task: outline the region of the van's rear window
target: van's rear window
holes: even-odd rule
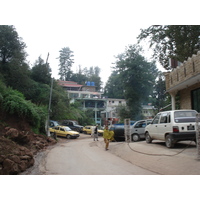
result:
[[[195,122],[196,118],[196,112],[194,111],[175,111],[174,114],[174,119],[176,123],[180,123],[191,122]]]

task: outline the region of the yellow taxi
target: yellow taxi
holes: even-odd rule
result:
[[[84,127],[83,128],[83,132],[84,134],[88,134],[92,135],[93,131],[95,128],[95,126],[86,126]],[[99,130],[98,128],[98,135],[101,136],[103,135],[103,130]]]
[[[71,130],[70,128],[66,126],[61,126],[60,125],[53,127],[49,128],[50,134],[53,134],[57,136],[66,137],[68,139],[75,138],[75,139],[79,137],[80,136],[79,132]]]

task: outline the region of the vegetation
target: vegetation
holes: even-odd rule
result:
[[[69,47],[65,47],[63,48],[58,52],[60,52],[59,61],[60,64],[58,65],[60,66],[59,70],[60,80],[66,81],[70,80],[71,77],[73,73],[71,69],[72,65],[74,62],[73,58],[71,58],[75,55],[73,55],[73,51],[71,51]]]
[[[14,26],[0,26],[0,112],[3,112],[7,115],[13,115],[20,119],[28,121],[34,130],[34,131],[44,133],[45,122],[47,118],[47,114],[49,102],[51,79],[51,69],[49,63],[45,63],[43,59],[40,56],[31,69],[26,60],[26,53],[25,51],[26,45],[19,36]],[[51,106],[50,119],[58,120],[63,119],[72,119],[86,122],[91,119],[84,112],[80,110],[78,104],[70,104],[68,96],[61,86],[58,85],[56,80],[53,80],[53,85]],[[62,55],[62,66],[66,68],[67,75],[63,76],[65,78],[77,77],[70,71],[70,67],[73,62],[70,64],[65,59],[65,54],[69,53],[69,59],[72,52],[69,48],[63,48],[60,52]],[[94,80],[91,75],[90,80]],[[86,81],[87,77],[85,77]]]
[[[26,59],[26,45],[19,36],[14,26],[0,25],[0,111],[10,115],[15,115],[30,122],[33,128],[39,132],[43,131],[48,109],[51,83],[52,78],[50,65],[39,56],[31,69]],[[121,107],[117,108],[122,118],[128,118],[137,119],[142,118],[141,113],[141,108],[142,104],[152,103],[158,110],[163,107],[169,104],[170,98],[166,95],[164,77],[157,69],[154,61],[148,62],[142,55],[142,48],[136,45],[129,45],[123,53],[119,54],[116,58],[115,65],[104,90],[104,95],[111,98],[124,98],[127,102],[127,107]],[[200,26],[173,26],[169,25],[165,26],[152,26],[147,29],[142,30],[138,38],[139,42],[145,39],[150,39],[150,46],[154,51],[153,58],[158,59],[165,69],[169,69],[168,63],[168,59],[172,58],[179,61],[183,61],[199,50],[200,46]],[[92,124],[91,118],[93,113],[83,111],[79,109],[80,106],[79,101],[71,105],[69,99],[62,87],[58,85],[56,80],[53,80],[53,85],[51,107],[50,118],[55,120],[68,119],[73,119],[78,121],[82,124]],[[73,57],[73,52],[69,47],[65,47],[60,50],[59,63],[59,74],[61,80],[74,81],[84,85],[87,81],[94,82],[98,91],[102,90],[102,84],[100,76],[100,69],[98,66],[86,68],[79,66],[76,74],[71,69],[74,62]]]
[[[168,62],[170,57],[178,61],[182,62],[190,57],[194,54],[196,54],[199,49],[200,51],[200,26],[198,25],[154,25],[146,29],[142,29],[140,35],[138,36],[138,40],[139,42],[146,39],[149,39],[149,43],[150,43],[149,47],[153,49],[154,54],[153,55],[154,58],[158,60],[165,69],[170,69]]]
[[[126,48],[125,52],[117,56],[117,60],[115,64],[113,73],[111,75],[107,84],[105,88],[105,94],[109,97],[116,96],[119,98],[125,98],[127,102],[128,109],[123,107],[119,109],[119,113],[124,116],[129,116],[129,118],[137,120],[142,118],[141,112],[142,104],[146,104],[148,103],[153,92],[153,86],[155,85],[155,81],[158,74],[158,71],[155,65],[155,62],[147,62],[141,54],[141,48],[136,45],[131,45]]]

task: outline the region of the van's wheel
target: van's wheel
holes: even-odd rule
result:
[[[132,141],[136,142],[140,140],[140,136],[137,134],[133,134],[132,137]]]
[[[66,138],[69,139],[72,137],[69,135],[67,135]]]
[[[168,134],[165,138],[165,141],[166,147],[171,148],[175,147],[174,146],[174,144],[172,136]]]
[[[146,143],[151,143],[152,142],[152,138],[150,136],[148,132],[145,134],[145,137]]]

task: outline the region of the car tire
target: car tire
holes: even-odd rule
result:
[[[165,141],[166,147],[171,148],[175,147],[174,146],[174,144],[172,136],[168,134],[165,138]]]
[[[136,142],[140,140],[140,136],[137,134],[133,134],[132,137],[132,141]]]
[[[148,132],[145,134],[145,137],[146,143],[151,143],[152,142],[152,138],[150,136]]]
[[[69,135],[67,135],[66,138],[69,139],[72,137]]]

